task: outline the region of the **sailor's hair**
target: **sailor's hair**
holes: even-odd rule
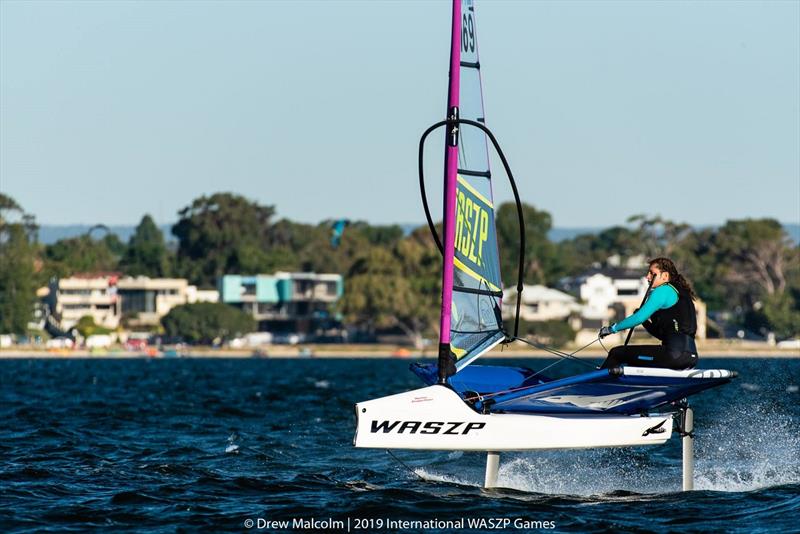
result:
[[[682,291],[688,294],[692,300],[697,300],[698,297],[689,281],[679,273],[674,263],[671,259],[663,257],[658,257],[649,261],[649,266],[655,266],[663,272],[669,273],[670,279],[670,283],[676,287],[680,291]]]

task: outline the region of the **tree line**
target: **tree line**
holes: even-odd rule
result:
[[[127,244],[114,234],[78,236],[45,245],[38,243],[36,219],[10,197],[0,193],[0,333],[24,333],[31,318],[37,289],[53,277],[65,277],[80,272],[117,271],[131,276],[182,277],[201,287],[215,287],[217,278],[225,274],[271,273],[279,270],[341,273],[345,280],[345,295],[337,305],[347,324],[369,332],[395,327],[415,336],[434,334],[439,313],[441,256],[426,226],[407,234],[398,225],[371,225],[365,222],[350,222],[335,247],[331,240],[332,220],[309,225],[276,218],[275,206],[262,205],[230,192],[201,196],[178,212],[178,219],[171,231],[174,241],[168,243],[150,215],[144,215]],[[800,248],[790,240],[778,221],[766,218],[729,220],[719,228],[698,229],[655,216],[640,215],[595,234],[586,234],[554,243],[547,238],[553,222],[549,213],[527,204],[523,205],[527,248],[523,259],[525,284],[555,285],[564,277],[578,275],[592,265],[602,264],[611,256],[670,256],[691,281],[710,311],[726,312],[733,323],[759,333],[773,332],[780,338],[800,334]],[[496,218],[503,280],[507,287],[516,285],[519,235],[516,206],[507,202],[497,207]]]

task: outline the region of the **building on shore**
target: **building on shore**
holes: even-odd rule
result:
[[[120,299],[121,313],[127,326],[134,327],[146,327],[158,325],[161,319],[175,306],[200,302],[219,302],[219,294],[217,290],[200,290],[195,285],[190,285],[186,279],[178,278],[152,278],[140,276],[120,278],[117,284],[117,292]]]
[[[575,313],[579,313],[582,308],[575,297],[564,292],[541,285],[524,285],[521,295],[522,300],[520,306],[520,318],[525,321],[540,321],[565,320]],[[517,294],[515,286],[504,290],[503,303],[503,317],[514,317],[516,312],[516,304]]]
[[[56,318],[52,324],[59,330],[67,331],[73,328],[83,316],[91,316],[95,324],[107,328],[114,329],[118,327],[120,323],[121,314],[117,283],[119,279],[119,273],[110,272],[108,273],[92,273],[76,274],[70,277],[62,278],[55,278],[50,281],[49,290],[44,298],[47,304],[50,316]]]
[[[306,272],[298,273],[278,272],[274,274],[261,274],[248,276],[231,274],[220,277],[218,286],[221,302],[235,306],[252,315],[258,323],[258,330],[280,334],[317,334],[330,328],[334,322],[332,307],[343,295],[343,280],[340,274],[322,274]]]
[[[50,317],[48,323],[57,335],[69,332],[83,316],[91,316],[95,324],[110,329],[116,329],[124,322],[125,326],[136,328],[157,326],[162,318],[175,306],[197,302],[217,302],[220,296],[216,290],[202,290],[188,283],[187,279],[135,277],[121,277],[119,273],[86,273],[51,280],[47,291],[42,292]]]
[[[641,302],[649,285],[642,269],[632,269],[613,267],[605,268],[593,268],[577,276],[562,280],[559,285],[563,290],[577,295],[584,304],[581,315],[586,319],[601,320],[611,320],[616,316],[615,309],[624,309],[631,304],[635,309]]]

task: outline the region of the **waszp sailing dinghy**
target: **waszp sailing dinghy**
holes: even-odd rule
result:
[[[467,450],[488,452],[485,486],[495,485],[500,451],[608,447],[663,444],[673,435],[673,418],[684,441],[684,489],[692,488],[692,412],[684,398],[730,381],[735,374],[726,370],[675,370],[631,367],[595,370],[555,381],[528,368],[470,365],[498,344],[516,339],[505,332],[501,314],[502,285],[489,164],[488,141],[494,145],[508,174],[518,204],[521,239],[525,239],[520,202],[508,164],[491,132],[485,127],[473,0],[454,0],[447,119],[428,128],[420,143],[420,182],[428,224],[443,255],[443,283],[438,364],[412,364],[412,369],[429,387],[356,404],[357,427],[354,441],[355,447],[437,450]],[[422,173],[422,153],[426,136],[438,127],[446,127],[443,240],[438,237],[426,203]],[[517,301],[518,315],[522,280],[520,267]]]

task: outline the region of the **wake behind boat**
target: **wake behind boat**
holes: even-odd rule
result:
[[[368,448],[487,451],[486,487],[496,485],[500,451],[610,447],[664,444],[672,435],[674,426],[684,443],[684,490],[693,488],[693,414],[685,398],[728,382],[736,375],[728,370],[676,370],[635,367],[600,369],[556,380],[528,368],[471,365],[475,360],[499,344],[516,341],[525,243],[521,205],[511,170],[493,134],[485,126],[473,0],[453,0],[453,10],[447,119],[429,127],[420,140],[420,182],[424,208],[433,237],[443,254],[442,297],[438,364],[412,364],[412,370],[428,387],[356,404],[355,446]],[[520,265],[517,289],[517,314],[513,334],[506,330],[501,315],[502,283],[494,214],[488,147],[489,141],[495,147],[508,175],[517,203],[520,227]],[[422,154],[427,136],[439,127],[446,128],[443,238],[437,234],[427,205],[422,172]]]

